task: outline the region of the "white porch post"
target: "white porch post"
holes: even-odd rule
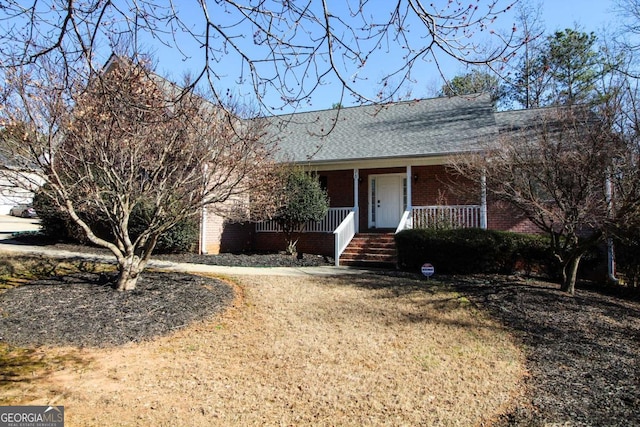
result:
[[[409,164],[406,168],[407,191],[407,203],[406,210],[411,210],[412,208],[412,181],[413,183],[412,176],[412,168]]]
[[[486,175],[483,173],[481,177],[481,195],[480,218],[480,227],[483,229],[487,229],[488,224],[487,219],[487,196],[486,179]]]
[[[357,233],[359,230],[359,169],[355,168],[353,171],[353,184],[354,204],[353,208],[355,212],[355,229]]]

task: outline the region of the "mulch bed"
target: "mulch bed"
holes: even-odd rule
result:
[[[8,290],[0,294],[0,340],[8,344],[26,346],[52,345],[57,346],[79,346],[106,347],[141,341],[169,333],[187,325],[196,320],[218,313],[230,304],[234,294],[231,286],[219,280],[186,274],[146,271],[139,280],[135,291],[118,292],[113,289],[113,277],[104,274],[78,273],[34,282]]]
[[[214,255],[182,254],[160,254],[152,256],[155,259],[166,260],[174,262],[204,264],[209,265],[232,266],[263,267],[307,267],[333,265],[334,263],[333,258],[329,257],[310,254],[304,254],[300,257],[281,253],[251,254],[238,254],[225,253]]]
[[[507,327],[514,331],[525,347],[528,367],[530,375],[527,381],[527,393],[517,404],[513,411],[502,419],[499,426],[540,426],[547,425],[570,426],[640,426],[640,303],[579,288],[573,297],[559,291],[557,286],[547,283],[495,276],[454,278],[452,282],[477,305],[488,310]]]

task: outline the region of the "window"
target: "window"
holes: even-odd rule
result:
[[[403,211],[406,211],[408,205],[407,202],[408,193],[407,190],[407,181],[406,177],[404,178],[403,179]]]
[[[371,182],[371,204],[370,202],[371,208],[371,222],[375,224],[376,218],[376,179],[372,177]]]

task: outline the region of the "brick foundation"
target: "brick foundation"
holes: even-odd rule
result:
[[[302,233],[298,242],[297,247],[298,251],[304,253],[322,255],[334,257],[334,235],[331,233]],[[284,251],[287,245],[283,233],[262,232],[260,233],[255,233],[254,244],[255,251]]]

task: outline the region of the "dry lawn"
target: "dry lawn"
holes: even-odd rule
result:
[[[50,348],[4,353],[4,359],[20,366],[18,377],[2,385],[2,404],[52,404],[65,405],[66,426],[85,426],[340,425],[396,425],[461,426],[485,425],[498,414],[505,411],[521,389],[525,359],[507,331],[474,308],[466,299],[437,282],[385,276],[311,277],[263,277],[230,278],[237,286],[237,297],[233,307],[220,316],[193,325],[174,334],[150,342],[107,349]]]

